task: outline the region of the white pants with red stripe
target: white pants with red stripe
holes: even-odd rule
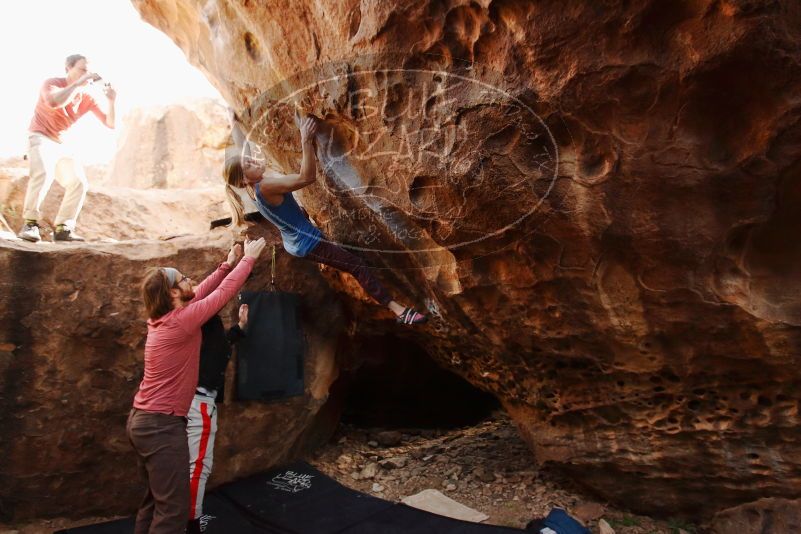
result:
[[[201,517],[204,494],[207,480],[211,473],[213,460],[213,450],[217,427],[217,413],[215,401],[212,397],[196,394],[194,397],[187,416],[187,430],[190,460],[189,466],[190,474],[190,519],[197,519]]]

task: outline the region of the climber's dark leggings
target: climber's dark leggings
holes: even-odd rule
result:
[[[386,291],[382,284],[369,272],[369,268],[361,258],[337,246],[321,240],[305,257],[309,260],[325,264],[354,276],[364,290],[381,305],[387,306],[392,299]]]

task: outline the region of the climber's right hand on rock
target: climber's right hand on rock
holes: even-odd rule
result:
[[[314,137],[316,133],[317,129],[317,123],[316,118],[309,116],[301,119],[300,126],[301,140],[303,144],[309,143],[314,141]]]

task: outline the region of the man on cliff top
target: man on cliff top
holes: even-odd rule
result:
[[[89,83],[101,80],[100,76],[88,70],[86,57],[78,54],[67,56],[65,66],[66,78],[49,78],[43,82],[29,128],[29,179],[24,204],[24,225],[18,234],[21,239],[37,243],[41,238],[38,221],[41,215],[40,208],[54,180],[58,180],[66,191],[55,220],[54,241],[84,241],[73,230],[85,198],[88,184],[83,167],[62,144],[60,136],[82,116],[90,111],[106,126],[113,129],[115,125],[115,105],[116,91],[107,83],[102,90],[108,101],[108,109],[104,113],[98,106],[95,100],[85,91]]]

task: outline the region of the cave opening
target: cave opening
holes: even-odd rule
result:
[[[493,411],[500,408],[500,404],[494,396],[477,388],[458,375],[439,366],[425,350],[413,341],[388,335],[365,338],[335,386],[341,392],[342,412],[341,422],[363,428],[374,427],[391,428],[448,429],[474,425],[488,418]]]

